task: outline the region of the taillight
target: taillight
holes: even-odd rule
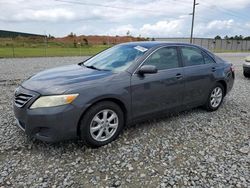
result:
[[[235,72],[235,68],[233,64],[232,63],[230,68],[232,72]]]
[[[233,80],[235,77],[235,68],[233,64],[231,64],[230,71],[231,69]]]

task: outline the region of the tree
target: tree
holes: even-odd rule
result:
[[[69,37],[76,37],[76,33],[75,35],[72,31],[68,36]]]
[[[216,39],[220,39],[222,38],[218,35],[214,38]]]
[[[50,39],[54,39],[55,37],[49,34],[48,38]]]
[[[77,42],[74,38],[74,40],[73,44],[76,49],[77,47]]]
[[[243,36],[241,35],[237,36],[239,35],[235,35],[234,39],[237,40],[242,40],[243,38]]]
[[[87,39],[85,37],[83,40],[83,44],[87,46],[89,44]]]
[[[128,30],[126,34],[128,36],[130,36],[130,31]]]
[[[227,35],[223,38],[227,40],[230,38],[227,36]]]
[[[250,40],[250,36],[246,36],[248,37],[244,37],[244,40]]]

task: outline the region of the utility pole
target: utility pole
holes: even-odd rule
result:
[[[194,23],[195,9],[196,5],[200,4],[195,2],[197,1],[195,0],[193,2],[193,12],[189,15],[192,15],[192,19],[191,32],[190,41],[191,45],[193,41],[193,31]]]

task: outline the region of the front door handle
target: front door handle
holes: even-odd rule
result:
[[[183,76],[181,75],[183,74],[178,73],[177,75],[176,73],[176,77],[179,81],[180,78],[181,80]]]
[[[216,68],[214,67],[212,67],[212,72],[215,72],[216,70]]]

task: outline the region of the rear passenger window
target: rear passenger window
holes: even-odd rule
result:
[[[179,67],[178,57],[177,53],[177,49],[174,47],[164,47],[166,48],[162,48],[153,53],[144,63],[144,65],[152,65],[156,66],[157,69],[160,70],[175,68]]]
[[[205,64],[208,64],[215,63],[213,59],[207,54],[204,52],[203,51],[204,60]]]
[[[203,56],[200,50],[195,48],[189,47],[181,47],[181,49],[183,61],[186,67],[187,66],[191,66],[204,64],[204,61]]]

